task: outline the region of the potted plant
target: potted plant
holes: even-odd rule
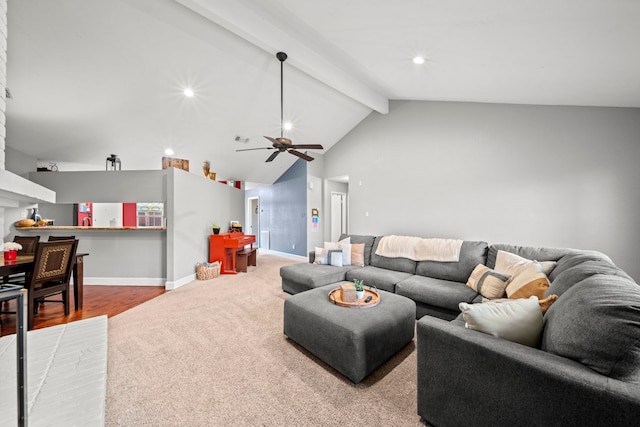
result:
[[[360,300],[364,298],[364,280],[354,279],[354,285],[356,292],[356,300]]]
[[[220,226],[216,223],[214,222],[211,227],[212,229],[213,234],[218,235],[220,231]]]

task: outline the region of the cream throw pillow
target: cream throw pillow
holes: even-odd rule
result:
[[[467,282],[467,285],[483,296],[490,299],[502,298],[505,294],[505,289],[510,278],[509,276],[501,274],[494,270],[490,269],[482,264],[478,264],[472,272]]]
[[[498,250],[494,269],[503,274],[510,276],[514,276],[516,272],[529,263],[536,262],[536,261],[527,259],[515,254],[506,251]],[[544,261],[539,263],[542,267],[543,271],[547,276],[555,267],[557,262],[551,261]]]
[[[506,293],[509,299],[528,298],[531,296],[536,296],[540,299],[544,299],[544,295],[550,285],[550,283],[540,264],[536,262],[526,264],[516,271],[506,288]]]
[[[319,264],[324,265],[329,264],[328,254],[329,250],[327,249],[315,247],[315,253],[314,264]]]
[[[504,302],[490,302],[474,304],[460,303],[459,307],[463,315],[466,328],[482,332],[504,339],[532,347],[537,347],[542,334],[543,324],[543,318],[537,296],[526,299],[511,300]]]

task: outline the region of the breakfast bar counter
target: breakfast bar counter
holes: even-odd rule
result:
[[[102,227],[80,226],[33,226],[31,227],[15,227],[16,230],[25,231],[34,231],[38,232],[49,231],[124,231],[166,231],[166,227],[149,227],[151,226],[143,227]]]

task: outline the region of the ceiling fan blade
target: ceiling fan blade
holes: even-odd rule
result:
[[[304,153],[297,151],[293,149],[289,149],[288,152],[303,159],[307,161],[311,161],[315,159],[314,158]]]
[[[282,143],[278,141],[274,138],[267,136],[263,136],[267,139],[272,142],[275,148],[279,148],[283,147],[283,145]]]
[[[298,149],[323,149],[323,146],[319,144],[300,144],[302,145],[295,144],[297,145],[292,145],[291,148]]]
[[[244,151],[261,150],[265,149],[268,150],[272,150],[275,148],[271,147],[260,147],[258,148],[239,149],[234,151],[239,152]]]
[[[276,151],[270,155],[265,162],[270,162],[274,160],[276,156],[280,153],[280,151]]]

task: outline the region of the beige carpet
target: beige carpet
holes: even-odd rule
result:
[[[269,254],[258,255],[258,267],[249,267],[249,272],[234,276],[224,275],[214,280],[193,282],[109,319],[108,368],[106,426],[417,426],[421,425],[416,410],[416,356],[413,342],[357,386],[283,335],[283,303],[287,296],[280,287],[279,267],[296,261]]]

